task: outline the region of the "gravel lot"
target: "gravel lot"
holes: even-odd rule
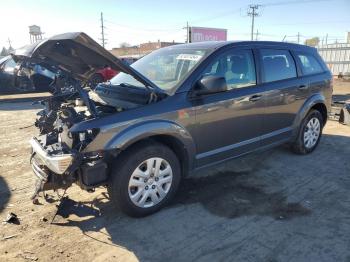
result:
[[[318,148],[312,155],[302,156],[294,155],[284,146],[263,153],[251,155],[212,169],[183,182],[175,200],[169,207],[151,216],[140,219],[133,219],[125,216],[112,208],[104,187],[93,193],[82,192],[76,185],[67,191],[69,197],[60,202],[56,193],[49,192],[49,203],[40,198],[40,205],[33,205],[29,199],[32,192],[33,176],[28,163],[29,138],[37,132],[31,125],[39,108],[31,106],[31,102],[0,102],[0,219],[4,219],[10,211],[19,216],[19,224],[0,224],[0,261],[173,261],[325,261],[350,262],[350,128],[329,120]],[[350,95],[350,83],[341,83],[335,93],[342,95]]]

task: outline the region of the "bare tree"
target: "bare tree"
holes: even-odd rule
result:
[[[3,46],[1,53],[0,51],[0,56],[7,56],[9,53],[9,51],[4,47]]]
[[[122,42],[121,44],[120,42],[120,48],[126,48],[132,46],[130,44],[126,42]]]
[[[314,38],[306,39],[304,43],[306,44],[304,45],[312,46],[314,47],[318,45],[320,41],[319,37],[312,37]]]

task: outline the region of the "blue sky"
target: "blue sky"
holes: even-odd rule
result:
[[[256,18],[256,28],[259,32],[258,39],[281,41],[286,34],[287,41],[296,41],[298,32],[301,34],[301,41],[308,37],[319,36],[322,40],[328,32],[328,41],[345,41],[345,32],[350,30],[350,0],[263,0],[259,1],[227,0],[192,0],[177,0],[173,1],[157,0],[142,1],[138,0],[129,1],[105,0],[78,0],[72,1],[66,0],[52,1],[36,0],[25,0],[0,1],[1,7],[0,46],[7,46],[7,38],[11,39],[12,45],[16,48],[29,43],[28,25],[38,24],[47,37],[60,33],[72,31],[84,31],[98,41],[100,37],[100,12],[104,12],[106,37],[108,41],[107,48],[117,47],[122,42],[133,44],[150,41],[184,41],[186,32],[183,28],[188,20],[190,25],[196,26],[222,28],[228,29],[228,40],[239,40],[250,39],[250,18],[246,14],[248,4],[258,4],[262,5],[259,10],[260,16]]]

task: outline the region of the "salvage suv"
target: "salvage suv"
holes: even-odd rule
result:
[[[16,51],[13,56],[19,64],[24,61],[52,66],[51,70],[56,72],[57,83],[68,83],[72,86],[71,93],[59,93],[59,87],[53,96],[42,102],[47,107],[37,115],[36,125],[41,133],[29,141],[32,147],[31,166],[38,180],[34,197],[42,190],[66,188],[75,183],[85,190],[92,190],[99,186],[107,186],[110,198],[122,211],[132,216],[143,216],[153,213],[166,205],[174,196],[181,180],[195,171],[255,151],[287,143],[298,154],[310,154],[319,143],[331,104],[332,88],[332,76],[315,49],[302,45],[274,42],[207,42],[177,45],[160,49],[147,55],[130,66],[116,58],[83,33],[67,33],[43,41],[31,48]],[[100,84],[93,91],[80,87],[80,81],[88,76],[100,64],[109,64],[120,73],[109,82]]]

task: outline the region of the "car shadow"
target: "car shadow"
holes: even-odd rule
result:
[[[303,192],[287,194],[291,190],[299,189],[298,185],[294,188],[306,174],[310,176],[306,181],[321,176],[325,181],[331,179],[333,183],[340,183],[344,189],[350,187],[350,180],[341,175],[343,171],[336,177],[327,170],[317,170],[323,174],[304,173],[302,169],[319,168],[317,161],[328,161],[329,168],[333,168],[347,159],[349,151],[350,139],[346,136],[324,134],[318,150],[308,156],[301,156],[290,153],[288,147],[284,146],[261,153],[253,154],[233,161],[225,166],[215,167],[208,174],[183,180],[173,202],[161,211],[150,216],[138,219],[127,217],[113,207],[106,193],[99,194],[93,201],[80,202],[67,198],[59,205],[57,216],[51,224],[58,226],[79,228],[84,235],[109,247],[123,248],[133,252],[140,261],[169,261],[194,260],[198,256],[203,256],[217,249],[213,248],[221,245],[230,249],[233,241],[239,241],[252,236],[252,230],[260,232],[253,235],[269,232],[281,233],[281,228],[297,226],[302,223],[295,219],[312,216],[314,212],[327,212],[327,206],[310,206],[309,201],[295,202],[288,199],[303,199],[296,195],[308,193],[311,188],[306,187]],[[285,165],[290,163],[291,169],[284,171]],[[213,254],[223,258],[226,252]],[[252,250],[246,251],[250,254],[255,254]],[[294,171],[302,174],[294,176]],[[286,185],[293,187],[286,190]],[[200,250],[194,251],[197,246]]]
[[[11,194],[10,190],[6,182],[3,177],[0,176],[0,213],[4,210],[10,198]]]
[[[34,101],[20,102],[4,102],[0,101],[0,111],[10,111],[29,110],[36,110],[43,109],[43,106],[39,104],[34,104],[33,105]]]
[[[105,193],[88,202],[78,202],[66,197],[59,206],[56,216],[52,224],[58,226],[79,227],[85,236],[108,245],[125,247],[136,255],[140,261],[164,261],[164,255],[154,258],[154,251],[150,246],[160,246],[164,244],[164,235],[175,236],[166,240],[168,245],[176,246],[179,237],[186,239],[185,235],[180,233],[179,222],[190,231],[198,226],[199,221],[205,217],[212,216],[214,220],[246,218],[260,216],[269,217],[275,220],[284,221],[311,214],[311,210],[296,202],[288,202],[283,192],[271,192],[268,187],[259,177],[259,171],[267,167],[263,164],[268,154],[264,154],[257,157],[253,163],[249,163],[245,168],[241,166],[238,170],[231,171],[215,169],[211,175],[186,179],[182,182],[175,198],[170,205],[158,213],[141,219],[127,217],[118,211],[113,212],[114,208]],[[150,238],[152,229],[156,228],[157,234]],[[107,230],[107,235],[102,231]],[[170,261],[174,259],[169,257]]]
[[[253,183],[246,178],[250,174],[238,174],[230,172],[221,172],[216,175],[197,179],[188,179],[184,181],[174,201],[176,205],[187,205],[196,203],[200,203],[210,213],[218,216],[232,219],[244,216],[252,216],[256,215],[263,216],[269,216],[275,219],[290,219],[294,217],[308,215],[311,211],[298,203],[289,203],[286,196],[279,192],[268,192],[264,189],[264,185],[260,185]]]

